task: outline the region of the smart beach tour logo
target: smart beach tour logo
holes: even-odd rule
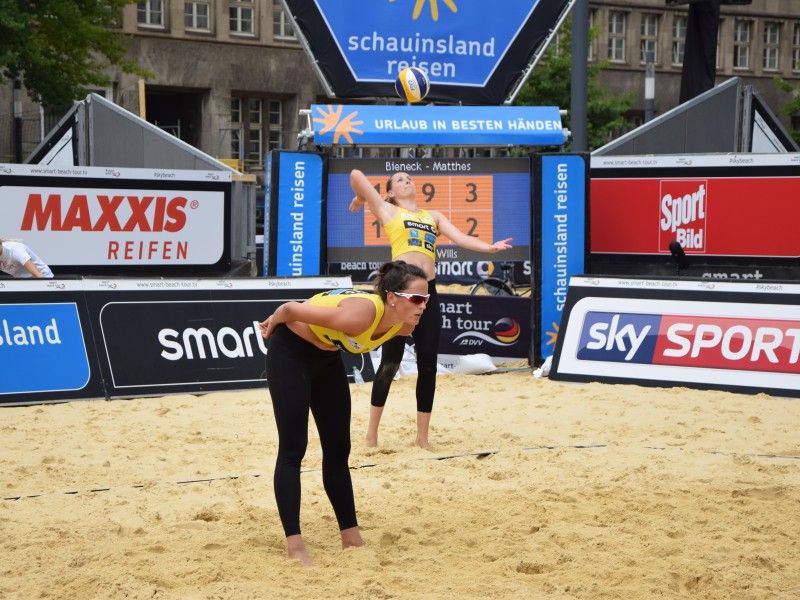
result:
[[[467,329],[454,338],[453,343],[462,346],[480,346],[487,344],[502,347],[513,346],[521,336],[521,329],[518,320],[504,316],[495,322],[484,320],[459,319],[458,325]]]

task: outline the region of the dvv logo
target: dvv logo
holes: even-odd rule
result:
[[[0,362],[3,366],[3,376],[0,382],[0,394],[15,394],[78,390],[84,388],[90,381],[90,369],[76,303],[60,303],[56,304],[0,304]]]
[[[587,312],[581,331],[577,358],[581,360],[633,363],[652,363],[662,317],[655,315],[596,312]]]

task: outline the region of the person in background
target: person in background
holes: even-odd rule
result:
[[[0,237],[0,270],[16,278],[52,278],[53,274],[48,265],[43,262],[29,247],[20,241],[14,240],[6,240]]]
[[[422,448],[432,450],[429,440],[429,430],[436,383],[438,353],[441,325],[440,306],[435,283],[436,240],[440,233],[459,246],[474,251],[493,253],[511,248],[511,238],[489,243],[463,233],[438,211],[418,208],[416,200],[416,188],[411,176],[403,172],[397,172],[390,177],[386,186],[386,195],[383,199],[360,170],[354,169],[349,178],[355,196],[349,207],[351,212],[358,212],[366,204],[385,230],[390,242],[393,260],[401,260],[417,265],[425,272],[431,297],[428,307],[413,334],[416,352],[418,376],[416,386],[417,414],[417,429],[416,444]],[[373,447],[378,445],[378,429],[391,384],[400,366],[405,348],[405,338],[397,337],[383,345],[380,365],[373,382],[369,422],[366,437],[367,445]]]
[[[262,337],[269,340],[266,364],[267,380],[278,432],[278,450],[274,474],[274,493],[287,544],[287,557],[310,567],[313,561],[305,545],[300,527],[301,485],[301,464],[308,445],[308,419],[310,410],[317,427],[322,451],[322,476],[324,488],[333,508],[340,531],[342,548],[364,546],[357,521],[354,497],[349,467],[351,403],[350,386],[340,350],[352,353],[365,353],[397,335],[405,336],[412,332],[424,312],[429,297],[426,275],[418,266],[401,261],[383,264],[374,283],[374,293],[351,290],[332,290],[315,295],[305,302],[288,302],[280,305],[260,326]]]

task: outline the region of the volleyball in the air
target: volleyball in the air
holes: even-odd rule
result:
[[[414,103],[423,100],[427,95],[430,89],[430,82],[426,73],[417,67],[408,67],[401,70],[395,82],[395,88],[399,97],[409,102]]]

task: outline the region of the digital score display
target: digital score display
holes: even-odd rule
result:
[[[532,194],[530,158],[420,159],[403,158],[393,159],[330,159],[327,186],[327,254],[329,263],[341,263],[357,261],[385,262],[392,259],[388,239],[381,225],[367,207],[357,213],[349,212],[349,206],[354,196],[350,183],[350,171],[360,169],[382,197],[386,193],[386,182],[396,171],[410,174],[417,189],[417,207],[439,211],[459,230],[489,243],[512,237],[512,249],[497,255],[465,250],[441,234],[437,241],[437,261],[477,261],[502,256],[502,261],[524,261],[530,258]]]

